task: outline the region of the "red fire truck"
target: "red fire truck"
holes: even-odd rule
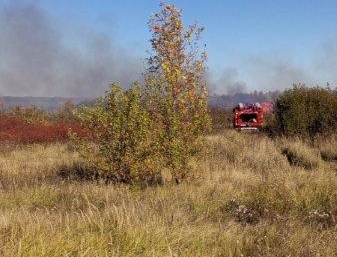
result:
[[[271,111],[271,103],[263,103],[261,104],[257,102],[255,103],[246,103],[248,104],[239,103],[233,110],[233,125],[235,129],[242,130],[257,130],[261,128],[263,126],[264,122],[264,116],[265,112]]]

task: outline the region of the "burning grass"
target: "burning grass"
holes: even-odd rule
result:
[[[0,153],[0,256],[165,256],[336,256],[337,252],[337,173],[332,168],[336,163],[317,159],[320,164],[311,166],[310,172],[302,165],[290,165],[282,152],[283,147],[295,144],[298,151],[319,153],[318,146],[313,146],[288,139],[272,140],[258,134],[241,134],[234,131],[226,131],[220,134],[208,136],[204,154],[191,162],[194,171],[188,179],[178,185],[167,179],[164,185],[142,189],[121,185],[107,184],[103,181],[85,175],[92,174],[93,170],[86,170],[77,154],[70,145],[61,143],[45,145],[30,145],[17,148],[4,148]]]

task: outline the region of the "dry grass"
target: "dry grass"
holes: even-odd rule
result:
[[[317,138],[315,142],[315,146],[319,149],[322,159],[323,159],[326,161],[337,161],[337,137],[336,135],[325,138]]]
[[[290,164],[302,167],[308,170],[319,168],[322,162],[320,154],[319,149],[309,146],[308,143],[303,142],[299,139],[284,139],[279,141],[279,145],[281,146],[282,152],[287,158]]]
[[[121,185],[108,185],[98,180],[89,181],[60,176],[60,171],[67,167],[69,171],[78,166],[79,160],[77,154],[65,145],[55,144],[48,146],[35,145],[18,149],[3,149],[0,153],[0,256],[186,256],[337,256],[337,174],[334,162],[325,162],[317,153],[321,148],[314,148],[302,142],[284,139],[274,141],[258,134],[241,134],[229,130],[217,135],[208,136],[205,151],[202,156],[192,161],[193,172],[188,179],[179,185],[167,182],[163,186],[153,187],[142,190]],[[295,152],[305,160],[300,159],[303,163],[314,161],[309,170],[306,165],[290,165],[286,156],[281,153],[285,146]]]

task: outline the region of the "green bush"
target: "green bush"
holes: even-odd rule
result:
[[[275,104],[275,110],[276,128],[280,133],[288,135],[294,135],[314,137],[319,134],[324,134],[332,132],[335,130],[337,123],[337,93],[328,88],[323,88],[319,87],[309,88],[302,85],[295,85],[292,89],[287,90],[279,96]]]
[[[148,181],[149,183],[158,176],[160,170],[161,158],[155,137],[155,131],[153,131],[153,121],[150,119],[149,114],[142,106],[141,99],[141,91],[139,86],[135,85],[124,93],[120,87],[116,85],[112,85],[105,97],[101,99],[95,108],[84,107],[78,112],[78,116],[81,121],[92,133],[92,139],[78,139],[78,149],[84,159],[92,166],[96,167],[100,176],[124,183],[132,183],[142,181]]]
[[[195,25],[184,28],[181,18],[181,11],[172,5],[162,3],[160,12],[152,16],[149,22],[149,28],[152,33],[151,43],[153,50],[153,54],[149,59],[147,71],[144,75],[145,83],[141,88],[136,85],[124,92],[114,84],[111,89],[95,108],[86,108],[79,112],[79,117],[83,124],[91,130],[94,138],[78,145],[83,146],[80,150],[86,159],[99,169],[101,173],[118,181],[128,183],[146,182],[151,183],[156,182],[162,168],[168,169],[177,183],[184,178],[189,170],[189,159],[200,150],[200,137],[209,129],[209,118],[207,106],[207,85],[204,79],[206,55],[198,50],[198,40],[203,29]]]
[[[202,140],[200,136],[204,134],[208,131],[209,119],[207,112],[206,102],[201,99],[197,99],[198,101],[191,103],[189,107],[181,106],[179,102],[175,99],[170,92],[158,92],[157,89],[164,88],[164,84],[157,79],[148,79],[144,93],[144,103],[145,107],[148,111],[153,122],[153,129],[157,132],[155,138],[157,144],[163,159],[163,166],[169,169],[175,180],[179,183],[186,175],[190,169],[188,162],[190,158],[200,151],[202,146]]]

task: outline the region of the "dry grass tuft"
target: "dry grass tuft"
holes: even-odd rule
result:
[[[320,138],[316,139],[315,145],[317,146],[320,152],[322,159],[326,161],[337,161],[337,137],[335,136],[331,136],[327,138]]]
[[[321,159],[320,154],[318,149],[314,149],[304,142],[298,139],[290,139],[286,140],[281,140],[281,145],[282,153],[286,156],[288,160],[291,165],[299,166],[309,170],[319,168],[321,164]]]

